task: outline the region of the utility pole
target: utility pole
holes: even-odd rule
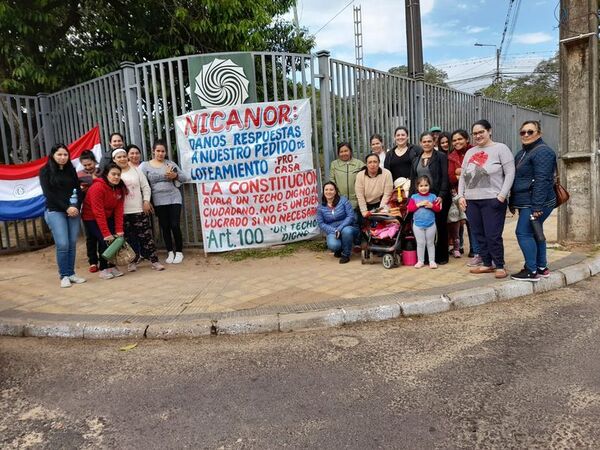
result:
[[[419,0],[405,0],[406,10],[406,31],[407,35],[408,75],[409,77],[413,78],[424,74],[423,61],[422,35],[421,28],[420,4]]]
[[[496,51],[495,50],[496,58],[496,69],[495,74],[494,83],[498,83],[501,81],[500,68],[500,64],[501,50],[497,45],[493,44],[487,44],[475,43],[474,46],[483,47],[495,47]]]
[[[293,20],[296,32],[296,37],[300,36],[300,29],[298,16],[297,7],[297,1],[295,1],[293,5],[294,20],[293,18]]]
[[[562,184],[568,189],[571,195],[571,200],[558,209],[558,235],[559,241],[594,243],[600,242],[600,123],[598,49],[598,0],[560,0],[560,38],[559,42],[560,72],[560,128],[559,171]]]
[[[361,66],[363,65],[363,47],[362,24],[362,19],[361,6],[354,6],[354,23],[355,45],[355,59],[356,65]]]
[[[413,113],[414,115],[413,123],[408,124],[412,135],[414,136],[419,134],[425,130],[425,124],[424,93],[425,89],[424,82],[424,77],[423,54],[421,24],[420,7],[419,0],[405,0],[406,12],[407,53],[408,59],[407,64],[408,72],[408,76],[416,80],[415,87],[415,94],[416,102]]]

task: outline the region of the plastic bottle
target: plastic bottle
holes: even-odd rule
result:
[[[70,197],[69,202],[71,206],[77,207],[78,201],[77,190],[75,189],[73,189],[72,194]]]

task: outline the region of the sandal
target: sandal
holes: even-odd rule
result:
[[[496,269],[495,272],[495,278],[500,279],[502,279],[508,277],[508,272],[503,268],[499,269]]]

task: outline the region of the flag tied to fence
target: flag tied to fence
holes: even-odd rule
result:
[[[45,207],[45,201],[39,180],[39,173],[42,167],[47,163],[48,156],[27,163],[10,165],[0,164],[0,221],[8,221],[29,219],[43,216]],[[100,133],[98,125],[78,139],[68,145],[72,162],[77,170],[79,166],[79,156],[85,150],[92,150],[99,162],[101,155]]]

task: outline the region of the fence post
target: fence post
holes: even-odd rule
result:
[[[135,67],[134,63],[125,61],[121,63],[125,94],[127,122],[129,136],[128,141],[137,145],[142,146],[140,125],[138,108],[137,83]]]
[[[416,136],[425,131],[425,104],[424,93],[425,89],[424,74],[420,73],[415,76],[415,97],[414,101],[415,107],[415,111],[414,115],[415,119],[415,126]]]
[[[332,130],[331,117],[332,117],[330,91],[331,93],[329,58],[331,53],[327,50],[317,51],[319,73],[317,76],[319,79],[322,128],[322,138],[325,170],[326,174],[329,170],[331,157],[333,153]]]
[[[516,153],[517,149],[519,148],[520,140],[516,132],[518,124],[517,123],[517,107],[516,105],[512,105],[512,119],[511,123],[513,132],[511,134],[513,137],[513,148],[512,146],[513,153]]]
[[[477,91],[474,93],[475,97],[475,108],[476,112],[475,121],[479,120],[483,118],[483,95],[481,91]]]
[[[45,147],[40,149],[40,156],[44,156],[48,154],[51,148],[55,143],[54,126],[49,99],[47,93],[38,93],[37,96],[39,103],[40,111],[41,115],[40,119],[43,132],[43,146]]]

